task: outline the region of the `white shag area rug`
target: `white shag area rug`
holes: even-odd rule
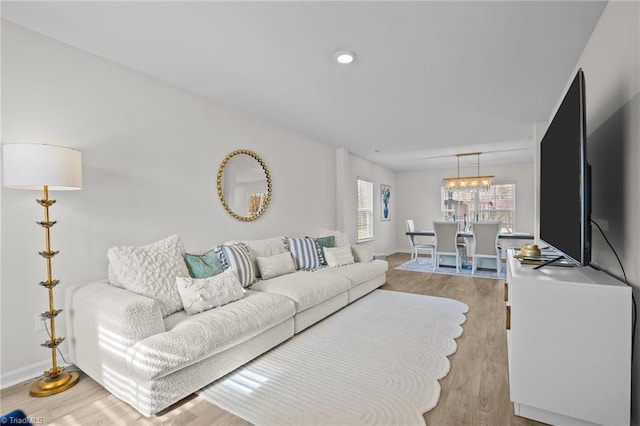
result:
[[[440,394],[439,380],[446,376],[450,368],[448,356],[456,352],[456,340],[461,334],[468,306],[456,300],[382,290],[376,290],[371,293],[198,392],[206,400],[256,425],[425,425],[423,414],[436,407]]]

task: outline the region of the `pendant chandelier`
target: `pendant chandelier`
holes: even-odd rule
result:
[[[486,191],[495,183],[495,176],[481,176],[479,168],[480,161],[479,160],[480,152],[472,153],[456,154],[458,171],[457,177],[443,178],[442,185],[446,188],[451,190],[475,192],[476,191]],[[477,176],[460,177],[460,157],[467,156],[473,156],[473,155],[477,156]]]

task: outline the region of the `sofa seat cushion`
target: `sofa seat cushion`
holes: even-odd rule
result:
[[[283,295],[291,299],[295,302],[297,313],[323,302],[339,294],[346,292],[351,288],[351,284],[349,280],[339,275],[319,274],[318,271],[297,271],[297,272],[258,282],[251,287],[250,289]]]
[[[354,287],[360,284],[383,274],[388,270],[388,263],[383,260],[375,260],[365,263],[355,263],[338,267],[330,267],[321,269],[316,272],[320,275],[339,275],[348,279],[351,283],[351,287]]]
[[[171,328],[165,332],[151,336],[134,344],[126,352],[127,369],[131,376],[146,380],[156,379],[177,370],[193,364],[245,341],[274,326],[294,316],[295,312],[294,303],[289,299],[280,295],[261,292],[248,291],[242,299],[226,305],[194,315],[186,315],[183,310],[166,319],[165,324]]]

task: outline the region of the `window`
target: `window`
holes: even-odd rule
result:
[[[358,241],[373,239],[373,183],[358,178],[357,183],[357,237]]]
[[[464,221],[466,217],[467,222],[476,221],[502,220],[502,228],[501,232],[509,233],[514,232],[516,228],[515,217],[515,183],[501,183],[492,185],[488,191],[471,192],[459,191],[442,188],[442,215],[445,220],[455,220]],[[467,206],[461,208],[456,206]]]

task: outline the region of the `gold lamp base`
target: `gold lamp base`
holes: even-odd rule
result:
[[[32,384],[30,388],[30,395],[36,397],[43,397],[53,395],[64,391],[74,386],[79,380],[79,373],[76,371],[72,371],[68,372],[63,372],[54,378],[45,376],[39,379]]]

